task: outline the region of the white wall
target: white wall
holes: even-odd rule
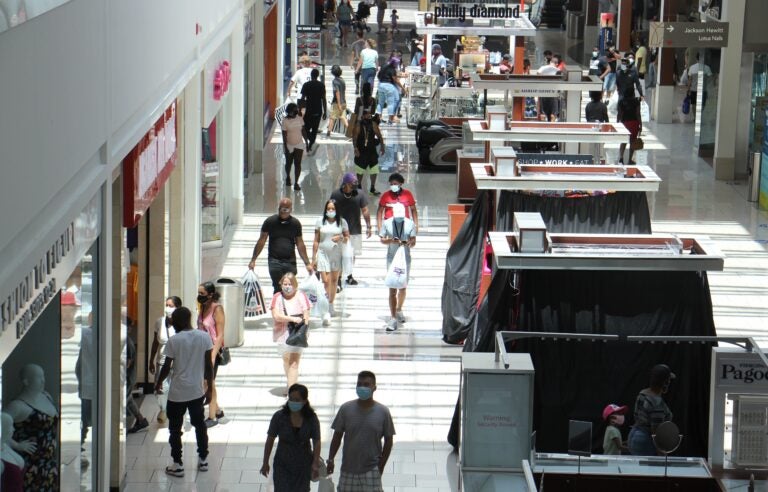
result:
[[[200,53],[224,22],[241,13],[243,0],[109,0],[73,0],[63,6],[0,34],[0,212],[0,259],[16,258],[19,252],[11,241],[47,216],[58,212],[63,199],[84,187],[94,189],[110,176],[115,167],[164,108],[202,65]],[[10,268],[6,263],[0,269],[0,283],[6,280]],[[201,33],[196,34],[196,23],[202,27]]]

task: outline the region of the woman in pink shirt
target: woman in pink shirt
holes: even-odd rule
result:
[[[199,306],[198,329],[205,331],[210,335],[213,343],[213,348],[211,351],[214,370],[214,383],[212,389],[212,396],[209,405],[209,416],[205,422],[207,427],[212,427],[218,424],[218,419],[224,418],[224,411],[218,407],[217,392],[215,382],[217,371],[219,366],[218,359],[219,352],[224,346],[224,338],[225,316],[222,306],[218,304],[220,296],[212,282],[206,282],[198,286],[198,295],[197,299]]]
[[[309,300],[305,294],[298,290],[298,282],[294,274],[289,272],[284,275],[280,281],[281,291],[273,296],[271,304],[271,313],[274,321],[273,330],[273,341],[278,344],[278,350],[281,355],[287,380],[286,388],[282,394],[287,397],[287,389],[297,382],[299,361],[303,350],[301,347],[292,346],[285,343],[288,336],[288,322],[300,323],[302,319],[309,329],[310,310],[311,306]]]

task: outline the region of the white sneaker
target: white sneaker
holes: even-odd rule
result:
[[[392,332],[397,330],[398,326],[398,322],[396,318],[391,318],[387,323],[386,327],[386,331],[388,332]]]
[[[337,312],[336,312],[333,304],[329,304],[329,316],[331,317],[335,317],[337,316]]]
[[[330,313],[326,313],[323,315],[322,322],[322,326],[329,326],[331,321],[331,318]]]
[[[202,472],[207,472],[209,468],[208,464],[207,459],[199,458],[198,466],[198,470]]]
[[[184,469],[182,464],[176,463],[175,462],[170,466],[165,467],[165,474],[176,477],[184,477]]]
[[[396,318],[398,323],[405,323],[406,319],[402,311],[397,311],[396,314]]]

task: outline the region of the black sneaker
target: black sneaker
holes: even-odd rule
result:
[[[291,180],[290,178],[286,178],[285,181],[285,186],[291,186],[292,182],[291,184]]]
[[[358,281],[355,279],[354,279],[351,275],[347,277],[346,282],[349,285],[358,285]]]
[[[294,191],[301,191],[301,186],[297,183],[296,185],[295,183],[293,187]]]
[[[129,429],[127,431],[128,434],[131,434],[146,430],[149,426],[149,424],[146,418],[142,418],[141,420],[137,420],[134,425]]]
[[[380,192],[374,188],[371,188],[369,192],[371,195],[376,196],[380,196],[381,194],[381,192]]]

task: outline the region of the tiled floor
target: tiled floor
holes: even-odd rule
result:
[[[405,311],[408,321],[398,333],[386,333],[382,327],[388,311],[383,280],[386,250],[374,239],[367,240],[355,271],[361,285],[344,289],[335,305],[342,314],[324,329],[316,322],[300,365],[300,381],[309,386],[311,402],[320,417],[323,440],[323,456],[327,456],[331,421],[340,404],[354,398],[355,373],[363,369],[373,370],[379,378],[376,399],[390,407],[397,431],[392,457],[382,478],[388,491],[458,491],[455,457],[445,439],[458,393],[460,348],[441,343],[440,297],[447,244],[447,204],[455,201],[455,175],[418,172],[412,132],[401,126],[383,127],[390,157],[378,181],[383,189],[387,175],[395,168],[406,176],[406,185],[417,196],[421,222],[419,243],[413,251],[413,271]],[[728,257],[725,272],[709,274],[716,324],[719,335],[750,335],[767,342],[763,324],[768,314],[768,253],[768,216],[747,203],[745,183],[715,182],[711,166],[694,155],[692,125],[651,125],[639,159],[648,162],[664,180],[659,192],[650,195],[654,231],[709,234]],[[127,491],[174,490],[247,491],[270,490],[269,481],[259,474],[269,418],[285,400],[278,395],[285,382],[281,363],[271,339],[271,320],[266,318],[247,322],[244,346],[232,350],[233,362],[218,373],[219,398],[229,421],[210,430],[211,470],[206,473],[189,472],[183,479],[170,479],[162,471],[168,460],[167,430],[153,424],[148,432],[129,437]],[[345,139],[321,137],[317,154],[306,158],[300,194],[281,187],[282,159],[280,146],[271,144],[265,153],[263,172],[248,179],[245,222],[233,231],[229,249],[206,252],[206,273],[240,277],[244,272],[263,218],[275,212],[280,196],[293,196],[296,216],[303,222],[308,245],[311,241],[311,227],[329,193],[338,184],[341,174],[351,168],[351,147]],[[194,432],[184,433],[187,468],[194,467]],[[264,257],[256,269],[270,291]],[[157,413],[151,397],[146,398],[143,409],[148,416]]]

